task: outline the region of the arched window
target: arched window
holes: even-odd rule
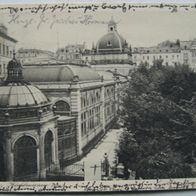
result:
[[[45,160],[45,164],[46,168],[49,168],[51,166],[52,162],[52,147],[53,135],[51,131],[48,131],[45,136],[44,143],[44,150]]]
[[[29,177],[31,180],[32,176],[36,176],[37,172],[37,151],[36,142],[32,137],[28,136],[23,136],[17,140],[14,146],[14,175],[17,179],[19,176],[19,179],[25,179]]]
[[[62,100],[59,100],[61,101],[57,101],[55,104],[56,107],[56,111],[70,111],[70,107],[68,103]]]

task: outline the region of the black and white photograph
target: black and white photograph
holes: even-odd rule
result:
[[[161,189],[165,186],[169,189],[196,189],[196,19],[196,6],[192,4],[148,4],[108,3],[96,4],[92,3],[80,4],[57,3],[59,4],[0,4],[0,177],[1,191],[7,191],[3,185],[10,182],[13,184],[19,182],[34,184],[39,183],[68,183],[101,182],[101,190],[105,190],[103,183],[109,184],[120,183],[127,190],[147,189],[152,185],[151,181],[156,182],[153,189]]]

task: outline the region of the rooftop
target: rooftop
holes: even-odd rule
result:
[[[4,33],[0,31],[0,37],[1,37],[8,40],[13,42],[16,43],[17,41],[17,40]]]
[[[88,67],[72,65],[63,65],[58,64],[54,65],[40,65],[28,66],[24,66],[23,74],[25,79],[31,82],[70,82],[76,79],[78,79],[78,81],[92,81],[99,80],[101,79],[100,75],[97,72],[92,69]]]

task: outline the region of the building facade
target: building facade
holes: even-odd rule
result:
[[[131,53],[131,47],[127,42],[118,32],[117,27],[117,23],[112,19],[111,19],[108,24],[108,32],[99,39],[96,45],[96,47],[93,43],[92,50],[86,50],[83,54],[83,60],[94,69],[98,71],[105,71],[109,70],[113,71],[116,69],[122,73],[127,75],[129,72],[129,70],[133,68]]]
[[[59,168],[58,147],[57,122],[57,117],[53,112],[50,101],[48,99],[38,88],[25,81],[23,77],[23,72],[21,64],[14,57],[8,64],[7,68],[8,70],[8,75],[6,80],[1,84],[0,89],[0,154],[0,180],[5,180],[9,181],[18,180],[36,180],[45,179],[47,170],[55,170]]]
[[[132,55],[132,59],[133,61],[137,66],[142,63],[146,63],[152,66],[155,60],[161,60],[163,65],[169,65],[174,66],[178,64],[188,64],[191,68],[196,69],[196,40],[184,41],[177,40],[176,42],[172,42],[168,40],[161,43],[156,46],[150,47],[139,47],[133,48]]]
[[[85,50],[85,45],[84,43],[82,44],[76,44],[68,45],[62,48],[59,48],[56,53],[56,56],[57,60],[70,64],[72,63],[73,64],[80,64],[84,63],[82,58],[82,54]]]
[[[60,116],[57,122],[58,124],[58,131],[59,139],[58,137],[59,149],[59,159],[62,166],[74,159],[82,156],[89,152],[100,139],[113,124],[117,115],[118,103],[118,93],[120,83],[124,83],[128,81],[124,81],[116,80],[112,73],[100,72],[99,73],[88,67],[69,65],[43,65],[41,66],[33,65],[24,67],[24,77],[40,88],[47,96],[52,101],[55,114]]]
[[[43,64],[47,63],[56,62],[56,60],[55,53],[51,52],[51,51],[36,49],[29,49],[19,48],[16,54],[17,59],[23,64],[21,65],[38,64]]]
[[[15,46],[17,42],[16,40],[8,35],[8,31],[6,27],[2,24],[0,24],[0,80],[2,80],[6,77],[7,73],[7,66],[8,62],[12,59],[13,55],[13,51],[15,50]]]

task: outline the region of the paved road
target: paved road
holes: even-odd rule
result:
[[[102,139],[85,157],[81,159],[80,163],[87,162],[88,162],[88,164],[92,163],[93,164],[100,163],[104,158],[104,153],[107,153],[108,155],[108,159],[111,166],[112,166],[115,159],[115,150],[118,146],[118,143],[119,137],[122,131],[121,129],[110,129],[112,130],[108,131],[106,135]]]
[[[84,157],[79,161],[75,163],[83,165],[81,164],[87,165],[90,167],[96,165],[99,167],[101,165],[101,161],[105,160],[104,159],[104,154],[107,153],[110,166],[113,166],[115,158],[115,150],[118,146],[119,137],[122,131],[122,129],[110,129],[98,144]],[[72,166],[68,166],[63,170],[67,173],[72,173],[73,169],[73,167]],[[79,173],[82,172],[81,170]]]

